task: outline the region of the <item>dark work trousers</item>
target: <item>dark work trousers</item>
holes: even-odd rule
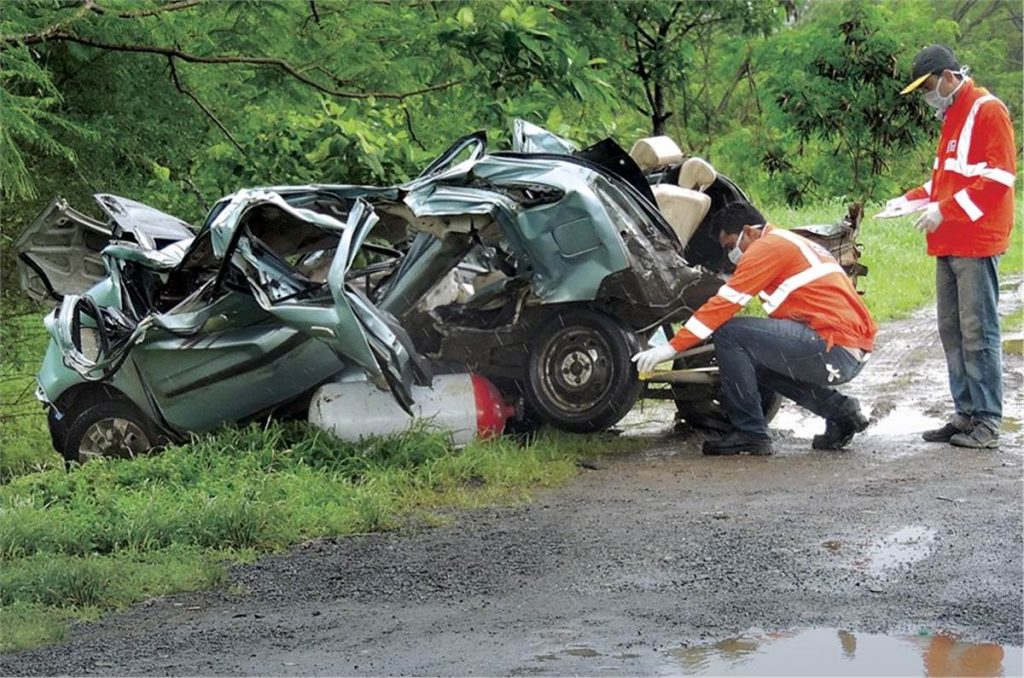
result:
[[[797,321],[767,318],[735,317],[714,332],[714,342],[724,393],[724,403],[731,422],[736,430],[752,438],[769,438],[768,429],[762,406],[761,391],[774,391],[790,399],[811,412],[826,419],[840,418],[853,412],[857,406],[853,399],[840,393],[834,387],[850,380],[860,372],[864,364],[839,345],[827,351],[825,340],[808,326]]]

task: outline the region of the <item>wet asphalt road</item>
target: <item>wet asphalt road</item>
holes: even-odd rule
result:
[[[920,441],[919,431],[948,415],[945,373],[932,312],[882,328],[878,351],[863,374],[848,386],[877,421],[843,453],[811,451],[809,439],[823,424],[790,407],[780,413],[776,456],[708,458],[699,454],[700,436],[671,433],[671,408],[648,404],[628,417],[623,434],[647,437],[644,452],[600,461],[563,487],[538,493],[530,504],[454,513],[444,527],[314,542],[232,571],[232,586],[223,591],[158,599],[74,628],[66,644],[0,657],[0,674],[546,675],[652,675],[699,671],[681,660],[685,648],[738,635],[836,628],[845,649],[848,635],[950,633],[967,640],[1022,646],[1022,433],[1024,357],[1006,355],[1007,425],[999,451],[967,451]],[[1008,309],[1020,305],[1020,287],[1003,293]],[[788,666],[828,674],[831,666]],[[878,670],[897,671],[883,660]],[[1006,649],[1015,661],[1021,650]]]

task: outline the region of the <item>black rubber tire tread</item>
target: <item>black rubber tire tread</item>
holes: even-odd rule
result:
[[[722,432],[729,432],[733,428],[726,411],[721,402],[721,389],[716,387],[709,395],[707,399],[701,400],[676,400],[677,419],[685,420],[691,427],[701,429],[709,429]],[[762,395],[762,407],[765,414],[765,422],[769,424],[778,412],[782,402],[782,397],[774,392]]]
[[[672,389],[676,397],[677,420],[685,420],[692,428],[709,429],[724,432],[732,431],[732,426],[722,401],[722,390],[720,385],[697,385],[673,384]],[[761,393],[762,407],[765,414],[766,424],[771,422],[781,408],[782,396],[775,392]],[[687,360],[675,360],[673,367],[678,369],[710,366],[714,364],[714,352],[708,352]]]
[[[546,423],[559,429],[576,433],[590,433],[604,430],[612,426],[628,413],[641,394],[643,385],[630,358],[641,349],[634,333],[609,315],[589,309],[573,308],[553,312],[550,317],[540,324],[531,348],[525,387],[525,394],[529,407]],[[609,348],[610,386],[607,391],[595,405],[580,413],[566,411],[544,393],[544,389],[536,382],[542,366],[541,362],[557,334],[569,326],[583,328],[602,338]]]
[[[135,406],[124,400],[114,399],[86,405],[80,409],[74,409],[68,413],[69,424],[61,453],[67,463],[85,463],[79,457],[79,448],[85,434],[92,425],[98,421],[108,418],[118,418],[130,420],[140,427],[147,437],[150,445],[149,450],[157,446],[157,438],[153,426],[147,417],[140,412]]]

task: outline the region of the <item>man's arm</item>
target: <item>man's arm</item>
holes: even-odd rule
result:
[[[910,202],[929,198],[932,184],[931,178],[925,184],[911,189],[904,194],[903,197],[906,201]]]
[[[674,336],[669,342],[678,353],[684,351],[700,343],[737,313],[775,278],[783,265],[784,260],[782,248],[796,247],[784,241],[765,242],[765,236],[752,244],[744,254],[728,283],[721,286],[716,294],[703,304]]]

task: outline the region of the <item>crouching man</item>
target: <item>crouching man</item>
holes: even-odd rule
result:
[[[716,213],[712,226],[736,267],[731,279],[689,319],[668,344],[639,352],[632,358],[641,374],[693,347],[713,334],[726,409],[734,430],[722,438],[705,441],[703,451],[707,455],[772,454],[772,446],[762,405],[761,391],[768,390],[779,393],[826,420],[825,433],[813,438],[814,449],[840,449],[869,425],[856,400],[834,389],[859,374],[871,351],[877,327],[846,274],[828,252],[805,238],[766,223],[759,211],[747,203],[733,203]],[[754,297],[758,295],[769,318],[733,317]]]

